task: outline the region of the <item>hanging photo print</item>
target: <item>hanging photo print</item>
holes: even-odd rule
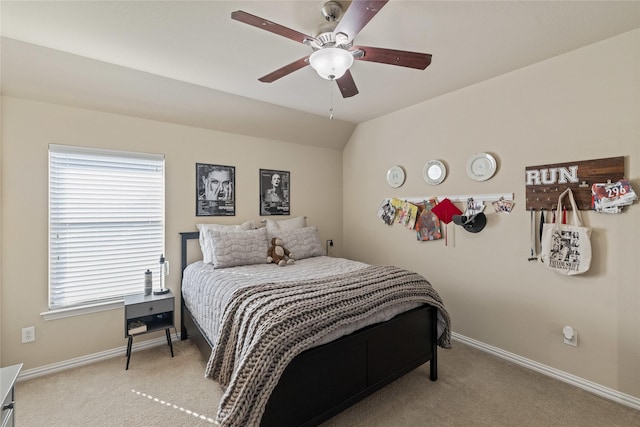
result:
[[[235,216],[235,167],[229,166],[196,163],[196,216]]]
[[[379,207],[377,211],[377,215],[379,219],[388,225],[393,225],[395,219],[396,213],[396,209],[392,204],[390,199],[385,199]]]
[[[290,172],[264,169],[260,169],[260,215],[264,216],[271,215],[290,215]]]
[[[492,203],[492,207],[493,206],[496,213],[501,213],[510,214],[512,210],[514,205],[514,201],[505,200],[502,198],[498,200],[493,202]]]

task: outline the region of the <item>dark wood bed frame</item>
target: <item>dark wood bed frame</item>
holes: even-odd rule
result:
[[[426,362],[430,360],[430,380],[437,381],[437,309],[428,305],[424,305],[400,314],[388,321],[366,327],[329,343],[307,350],[296,357],[286,368],[268,402],[261,422],[261,426],[315,426],[326,420]],[[180,298],[181,302],[181,341],[190,338],[195,342],[205,360],[209,358],[212,347]],[[181,233],[181,272],[187,265],[187,240],[199,239],[199,231]]]

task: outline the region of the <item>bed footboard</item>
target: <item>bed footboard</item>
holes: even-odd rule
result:
[[[423,306],[397,316],[389,321],[368,327],[329,343],[306,351],[295,358],[285,370],[267,405],[261,422],[261,426],[315,426],[328,419],[428,361],[430,361],[430,377],[433,382],[437,379],[437,355],[434,324],[437,310],[430,306]]]
[[[437,309],[426,305],[401,314],[386,322],[370,326],[326,344],[307,350],[296,357],[284,371],[266,406],[261,425],[265,427],[298,426],[316,426],[428,361],[430,361],[430,380],[437,381],[437,350],[436,341]],[[187,335],[198,347],[204,360],[208,360],[211,353],[211,346],[189,314],[185,311]],[[188,338],[184,332],[182,339]]]

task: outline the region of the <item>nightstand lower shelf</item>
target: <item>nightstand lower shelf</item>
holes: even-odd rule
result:
[[[130,359],[133,341],[134,336],[137,335],[142,335],[140,334],[136,334],[128,336],[127,353],[126,370],[128,370],[129,366]],[[165,330],[166,337],[169,348],[170,346],[171,357],[174,357],[172,342],[170,334],[170,327],[167,327]],[[151,332],[149,331],[145,332],[142,333],[144,333]]]

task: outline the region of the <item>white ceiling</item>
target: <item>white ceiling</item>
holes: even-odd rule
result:
[[[356,124],[640,27],[640,1],[390,1],[356,37],[356,44],[431,53],[433,63],[424,71],[356,60],[351,70],[360,94],[343,100],[337,87],[317,76],[309,66],[270,84],[260,82],[256,79],[311,52],[310,47],[230,19],[231,11],[242,10],[312,36],[323,21],[320,11],[323,1],[4,1],[0,3],[2,46],[2,94],[29,97],[155,119],[301,143],[342,148]],[[335,120],[328,120],[331,101]]]

